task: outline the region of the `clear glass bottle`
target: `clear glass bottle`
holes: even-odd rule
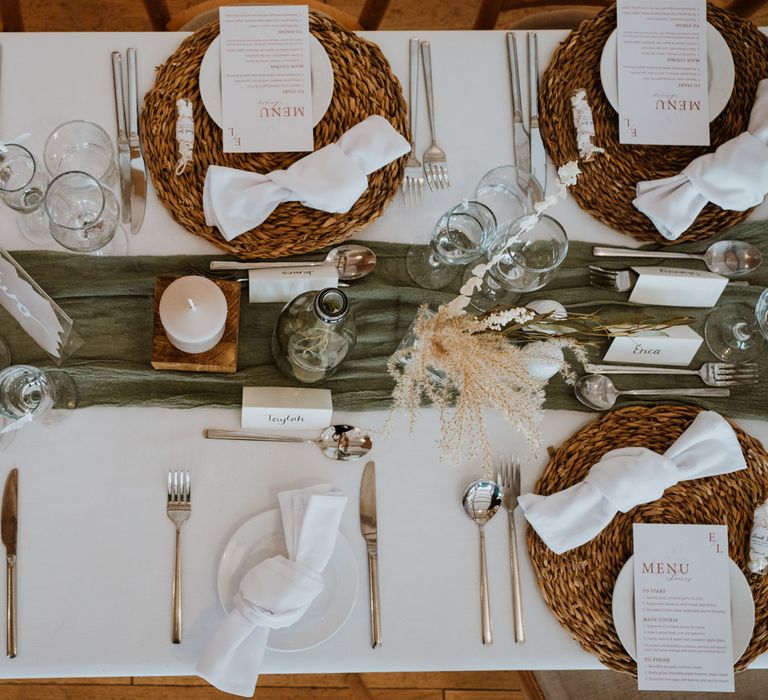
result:
[[[320,382],[334,374],[338,367],[356,344],[356,327],[349,301],[344,292],[336,288],[327,288],[319,291],[308,291],[298,296],[286,305],[279,316],[272,338],[272,355],[279,369],[287,376],[308,384]]]

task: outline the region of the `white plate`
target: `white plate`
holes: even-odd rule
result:
[[[324,588],[299,621],[289,627],[271,630],[268,639],[267,648],[276,651],[302,651],[322,644],[344,625],[350,615],[356,599],[358,584],[356,560],[349,544],[343,534],[339,533],[334,552],[322,575]],[[232,602],[245,573],[262,560],[279,554],[286,555],[286,550],[279,508],[263,512],[244,523],[233,535],[226,547],[220,561],[218,573],[218,589],[220,602],[228,614],[232,608]]]
[[[733,90],[735,73],[733,61],[730,49],[722,36],[711,24],[707,23],[707,63],[709,86],[709,113],[710,121],[714,120],[726,106]],[[615,111],[619,112],[618,89],[617,53],[617,30],[613,30],[606,42],[601,56],[600,71],[601,82],[607,99]]]
[[[729,559],[729,567],[733,656],[734,663],[743,655],[752,637],[755,619],[755,611],[753,595],[745,576],[733,560]],[[612,603],[612,612],[614,624],[620,641],[630,656],[636,661],[636,641],[634,599],[634,581],[633,556],[631,556],[620,571],[615,584]]]
[[[329,58],[321,43],[311,34],[310,41],[312,104],[313,125],[317,124],[322,118],[330,105],[334,89],[334,72]],[[207,112],[216,124],[223,129],[221,85],[220,37],[216,37],[211,43],[203,58],[199,73],[199,87],[202,100]]]

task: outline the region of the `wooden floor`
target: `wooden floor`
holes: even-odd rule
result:
[[[256,700],[543,700],[529,672],[489,672],[403,673],[276,675],[265,675],[260,678],[255,696]],[[11,680],[0,681],[0,700],[217,700],[234,697],[218,691],[197,677],[126,678],[81,679]]]

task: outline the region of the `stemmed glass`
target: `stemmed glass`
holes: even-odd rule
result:
[[[117,182],[118,174],[113,143],[109,135],[97,124],[82,120],[74,120],[58,125],[49,136],[43,149],[43,159],[48,172],[54,177],[64,172],[77,171],[85,172],[109,187]]]
[[[51,409],[73,409],[76,405],[76,393],[74,385],[70,377],[62,372],[47,372],[30,365],[11,365],[0,372],[0,416],[12,421],[3,428],[3,432],[18,429],[30,421],[40,419],[49,423],[58,421],[62,416],[57,412],[51,413]]]
[[[534,213],[534,205],[545,198],[540,185],[531,173],[511,165],[506,165],[494,168],[484,175],[478,183],[473,196],[474,200],[484,204],[493,212],[497,223],[497,229],[501,231],[505,230],[516,220],[524,215]]]
[[[464,201],[447,212],[440,218],[435,227],[428,247],[414,246],[409,249],[406,256],[406,269],[416,284],[427,289],[441,289],[458,278],[463,266],[481,256],[485,247],[496,231],[496,221],[491,211],[484,205],[475,201]]]
[[[11,208],[18,212],[17,222],[20,231],[25,238],[36,244],[44,244],[50,241],[47,218],[43,205],[43,200],[48,180],[30,151],[21,145],[9,143],[0,152],[0,197]]]
[[[761,293],[755,308],[743,303],[732,303],[714,309],[707,317],[704,334],[707,345],[712,353],[723,361],[738,363],[753,361],[758,357],[768,337],[768,288]]]

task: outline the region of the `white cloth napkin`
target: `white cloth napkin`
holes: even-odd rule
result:
[[[383,116],[373,115],[349,129],[336,143],[330,144],[306,156],[284,170],[271,171],[267,175],[218,166],[209,166],[204,183],[203,202],[206,224],[217,227],[227,241],[263,223],[281,202],[297,201],[310,208],[337,213],[347,212],[365,191],[368,185],[367,175],[377,170],[410,151],[410,144]]]
[[[637,183],[637,198],[632,202],[636,208],[648,217],[661,234],[669,240],[674,240],[690,227],[708,201],[723,209],[742,211],[760,204],[768,191],[768,79],[763,79],[758,85],[755,101],[751,113],[747,131],[723,144],[714,152],[695,159],[679,174],[671,177]]]
[[[698,414],[692,423],[663,455],[641,447],[629,447],[612,450],[593,466],[584,480],[564,490],[548,496],[537,495],[530,493],[520,496],[519,503],[528,521],[551,550],[559,554],[588,542],[607,526],[618,511],[627,512],[638,505],[656,500],[661,497],[666,489],[681,481],[734,472],[747,467],[737,436],[728,422],[715,412],[705,411]]]
[[[283,302],[290,301],[300,294],[307,291],[324,289],[338,286],[338,270],[335,264],[326,264],[312,267],[305,266],[275,267],[248,270],[248,280],[249,302],[254,303],[263,302]]]
[[[264,560],[246,573],[235,596],[233,609],[215,632],[196,667],[197,674],[222,691],[246,697],[253,696],[270,629],[286,627],[297,622],[323,588],[322,572],[333,553],[341,519],[348,498],[329,483],[311,488],[283,492],[278,495],[288,558],[280,555]]]

